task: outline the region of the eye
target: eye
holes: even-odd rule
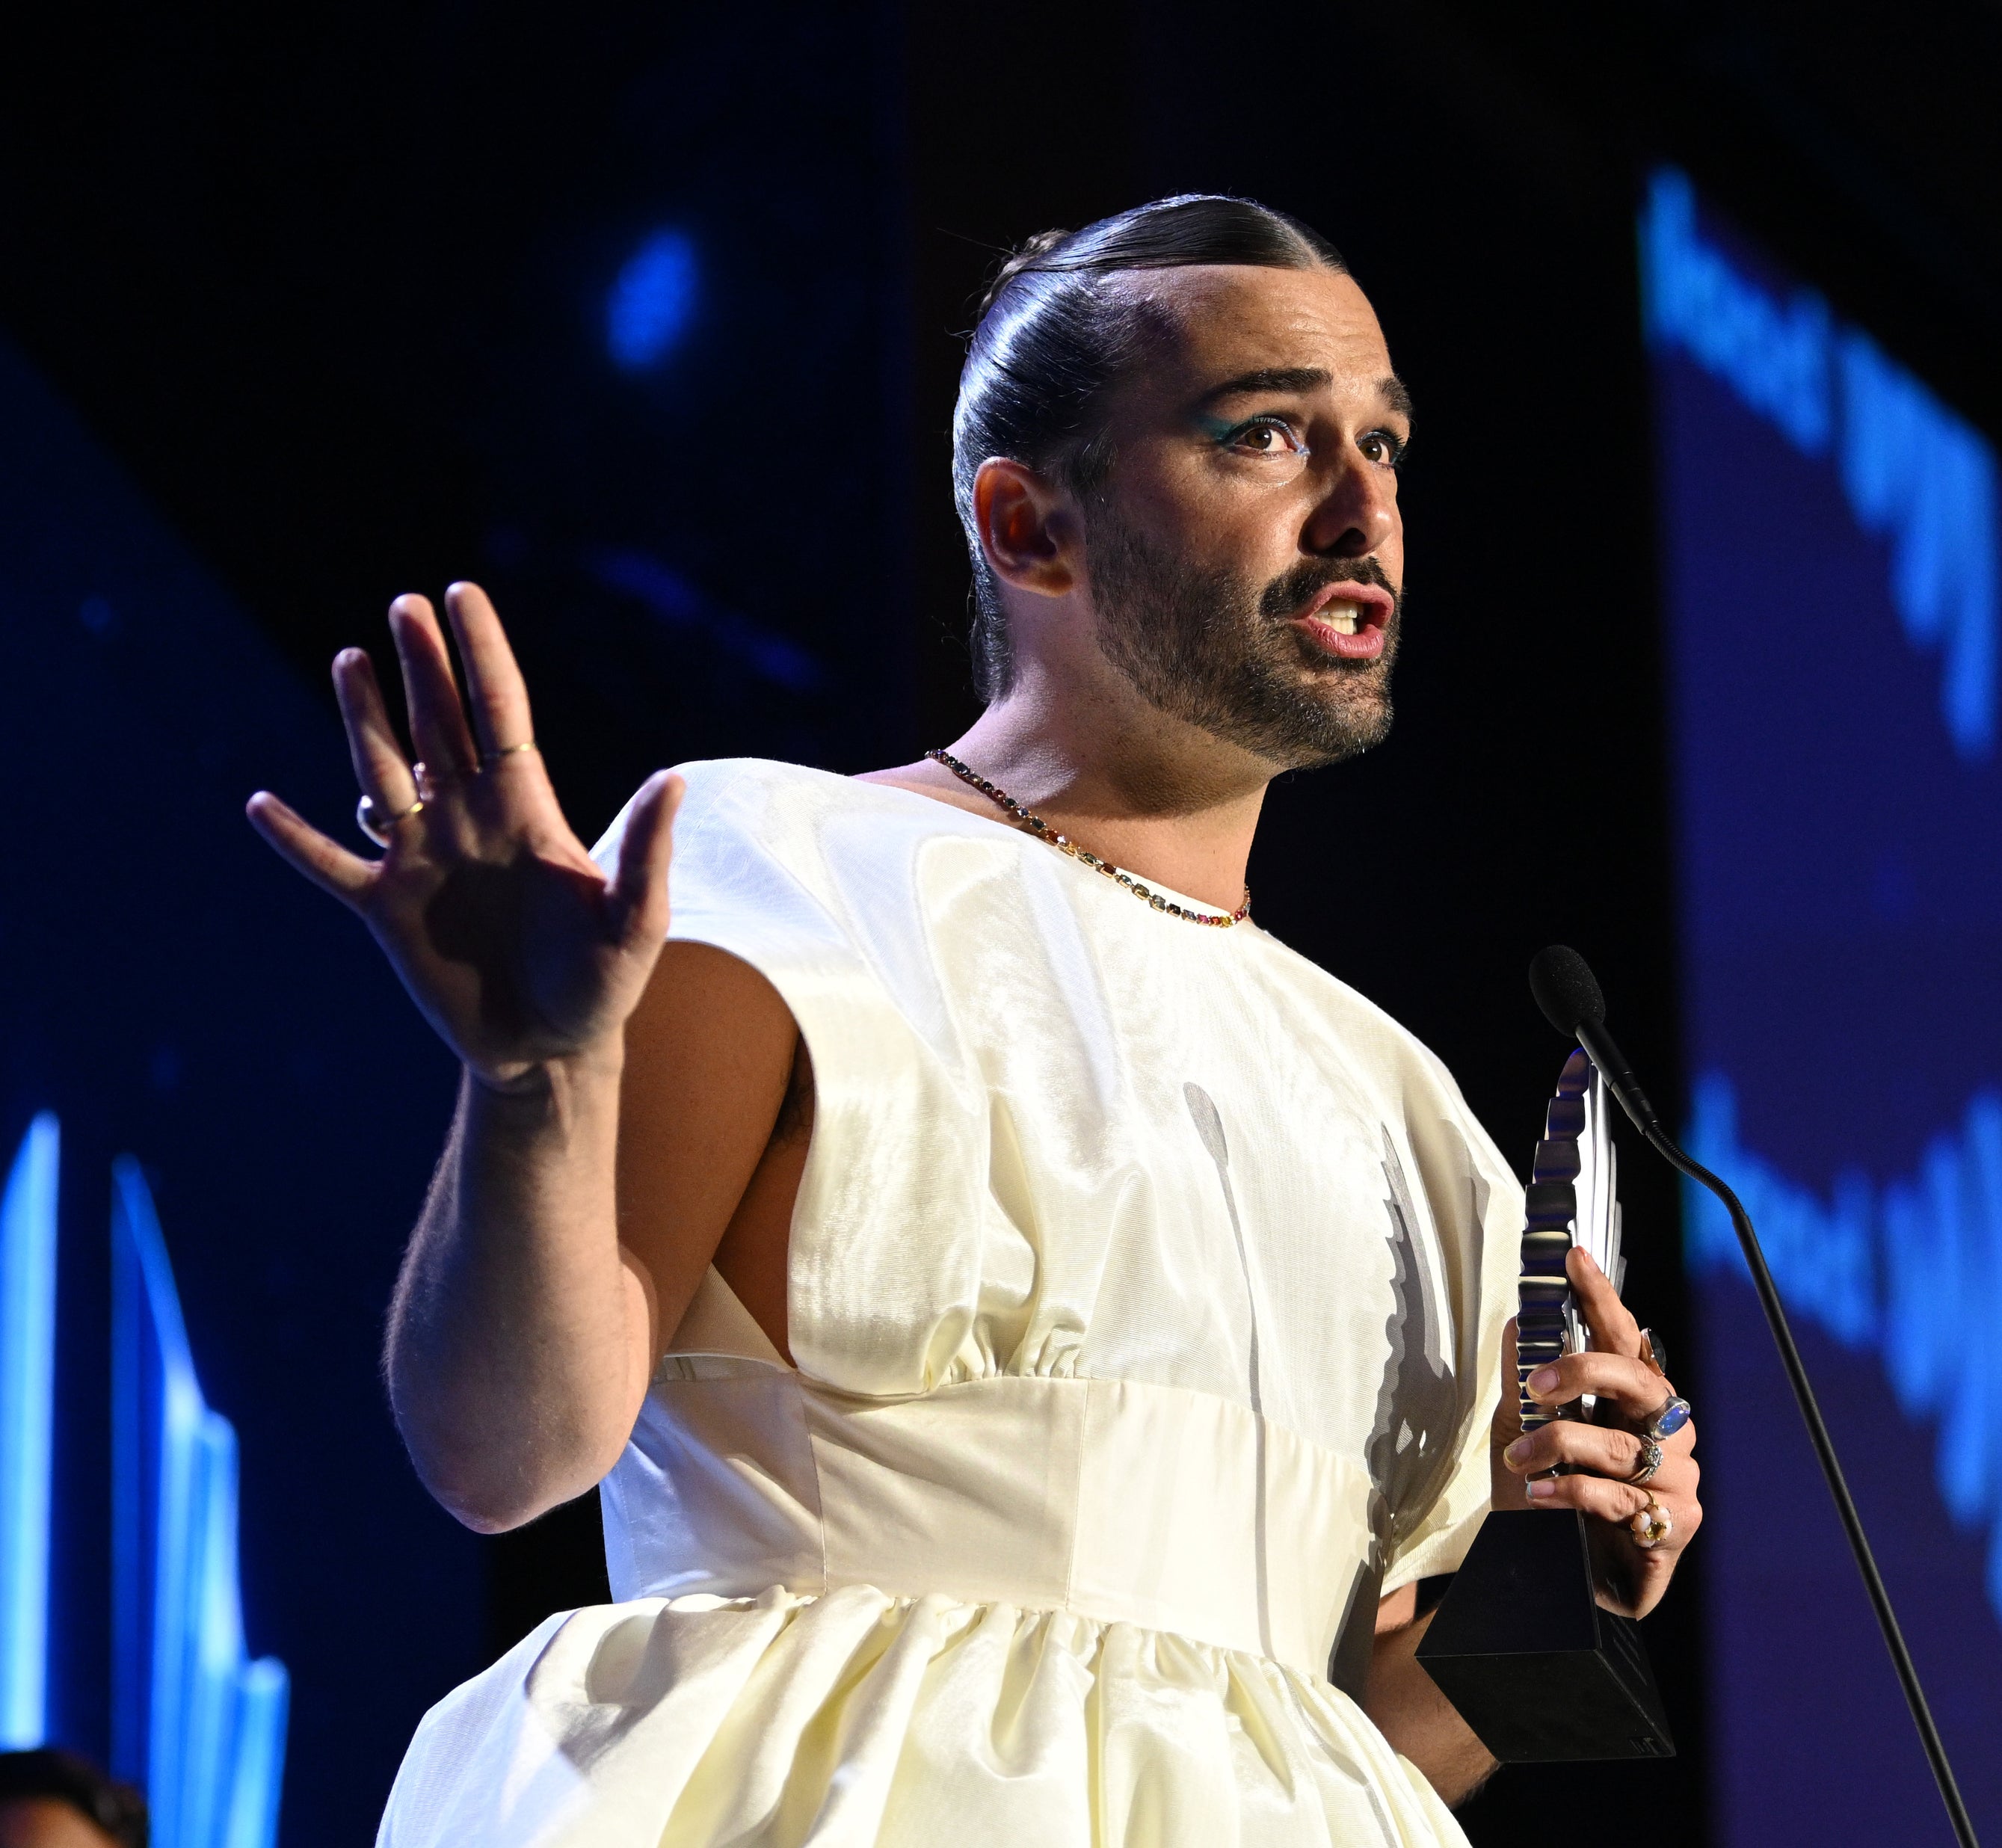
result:
[[[1245,421],[1218,434],[1219,445],[1226,452],[1261,460],[1269,459],[1296,465],[1304,461],[1310,453],[1303,436],[1285,417],[1266,413]]]
[[[1402,462],[1407,447],[1407,440],[1388,430],[1379,429],[1367,433],[1358,439],[1358,447],[1367,459],[1386,466],[1395,468]]]

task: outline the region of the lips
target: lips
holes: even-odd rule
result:
[[[1322,586],[1299,615],[1292,619],[1292,626],[1306,636],[1325,653],[1340,659],[1362,661],[1379,658],[1383,651],[1387,627],[1396,605],[1393,594],[1383,586],[1344,580]]]

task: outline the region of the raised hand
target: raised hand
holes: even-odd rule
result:
[[[446,606],[468,683],[462,701],[437,618],[427,599],[406,594],[392,605],[389,620],[403,672],[417,763],[407,759],[390,724],[368,654],[349,649],[337,657],[333,671],[353,762],[371,825],[389,844],[380,859],[368,859],[339,846],[267,791],[248,803],[250,821],[289,863],[354,909],[368,925],[420,1009],[479,1081],[511,1089],[554,1062],[618,1058],[624,1023],[639,999],[665,938],[672,815],[682,793],[679,779],[657,772],[635,798],[613,877],[602,876],[564,818],[534,739],[526,689],[495,611],[477,586],[460,583],[447,591]]]
[[[1520,1434],[1514,1323],[1504,1341],[1502,1401],[1495,1421],[1495,1507],[1575,1508],[1597,1517],[1591,1528],[1601,1603],[1629,1616],[1642,1616],[1658,1602],[1702,1518],[1693,1422],[1659,1439],[1658,1465],[1641,1484],[1631,1480],[1644,1466],[1644,1426],[1675,1390],[1655,1361],[1644,1357],[1641,1329],[1605,1274],[1581,1247],[1569,1254],[1567,1271],[1592,1337],[1590,1349],[1564,1356],[1530,1376],[1531,1394],[1547,1407],[1567,1405],[1589,1393],[1596,1397],[1593,1420],[1557,1418],[1526,1435]],[[1667,1522],[1667,1531],[1645,1545],[1631,1525],[1651,1505]]]

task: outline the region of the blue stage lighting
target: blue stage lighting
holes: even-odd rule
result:
[[[276,1836],[288,1694],[287,1672],[274,1659],[246,1660],[238,1583],[237,1440],[229,1422],[205,1405],[195,1376],[170,1265],[149,1194],[137,1163],[124,1157],[113,1169],[114,1763],[147,1788],[155,1848],[271,1848]]]
[[[1638,226],[1658,420],[1663,595],[1676,811],[1685,1044],[1695,1073],[1686,1145],[1742,1195],[1812,1366],[1976,1816],[2002,1829],[2002,1777],[1986,1743],[2002,1734],[2002,753],[1997,750],[2002,465],[1983,433],[1711,211],[1680,174],[1652,180]],[[1892,1839],[1931,1798],[1920,1753],[1889,1749],[1896,1696],[1759,1317],[1731,1224],[1708,1193],[1691,1190],[1684,1220],[1696,1340],[1690,1362],[1706,1422],[1707,1716],[1718,1848],[1760,1848],[1774,1839]]]
[[[613,547],[588,554],[586,564],[603,584],[639,599],[665,626],[703,636],[723,654],[764,679],[795,693],[809,692],[818,686],[822,678],[819,664],[810,653],[785,638],[764,629],[741,614],[715,602],[689,580],[654,556],[635,549]]]
[[[57,1213],[59,1137],[56,1118],[44,1112],[31,1123],[14,1161],[0,1205],[0,1750],[39,1746],[45,1737],[57,1248]]]
[[[1788,1304],[1850,1346],[1877,1351],[1906,1415],[1937,1422],[1934,1466],[1943,1502],[1959,1522],[1989,1533],[1988,1592],[1997,1615],[2002,1616],[2002,1347],[1993,1337],[1998,1300],[2002,1300],[2002,1094],[1987,1090],[1971,1100],[1961,1124],[1931,1140],[1916,1171],[1877,1187],[1859,1171],[1842,1177],[1825,1201],[1740,1143],[1736,1088],[1721,1073],[1711,1072],[1696,1085],[1688,1149],[1699,1163],[1728,1177],[1759,1227],[1773,1278]],[[1744,1260],[1724,1209],[1707,1191],[1690,1186],[1686,1194],[1687,1247],[1693,1269],[1745,1271]]]
[[[605,336],[610,357],[623,370],[638,372],[655,366],[680,342],[692,322],[696,304],[698,274],[695,245],[685,232],[664,228],[648,235],[622,267],[607,296]]]
[[[1891,598],[1910,640],[1942,654],[1941,714],[1959,754],[1970,760],[1987,757],[1995,748],[2002,583],[1998,583],[1997,467],[1987,441],[1859,330],[1837,323],[1819,295],[1801,288],[1782,295],[1748,276],[1701,231],[1690,182],[1671,169],[1655,174],[1640,226],[1645,323],[1651,343],[1686,352],[1808,456],[1832,455],[1859,527],[1892,541]]]

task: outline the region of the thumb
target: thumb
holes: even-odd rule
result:
[[[633,800],[619,849],[616,872],[610,892],[614,928],[623,945],[661,941],[664,937],[670,918],[668,875],[671,854],[673,820],[686,790],[682,778],[664,770],[650,776]]]

